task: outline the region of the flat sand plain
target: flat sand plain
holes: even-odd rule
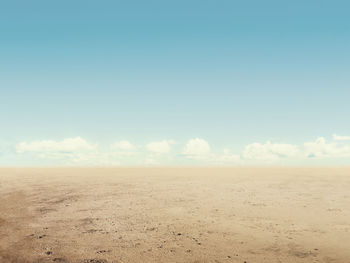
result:
[[[0,168],[0,263],[62,262],[87,263],[156,262],[238,262],[242,263],[287,262],[329,262],[350,263],[350,168],[44,168]]]

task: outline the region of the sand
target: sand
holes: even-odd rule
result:
[[[350,262],[350,168],[40,168],[0,168],[0,263],[59,262],[87,263],[156,262],[238,262],[242,263],[285,262]]]

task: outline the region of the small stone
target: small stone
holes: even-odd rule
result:
[[[59,262],[64,263],[67,261],[65,259],[61,258],[54,258],[53,261],[55,262]]]

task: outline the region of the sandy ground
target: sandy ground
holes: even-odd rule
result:
[[[275,262],[350,262],[350,168],[156,168],[60,168],[34,169],[0,168],[0,263],[55,262],[92,263],[133,262],[230,262],[252,263]]]

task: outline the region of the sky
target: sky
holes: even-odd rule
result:
[[[221,166],[282,165],[350,165],[350,34],[349,1],[317,1],[225,0],[129,1],[79,1],[12,0],[0,2],[0,166],[88,166],[217,165]]]

